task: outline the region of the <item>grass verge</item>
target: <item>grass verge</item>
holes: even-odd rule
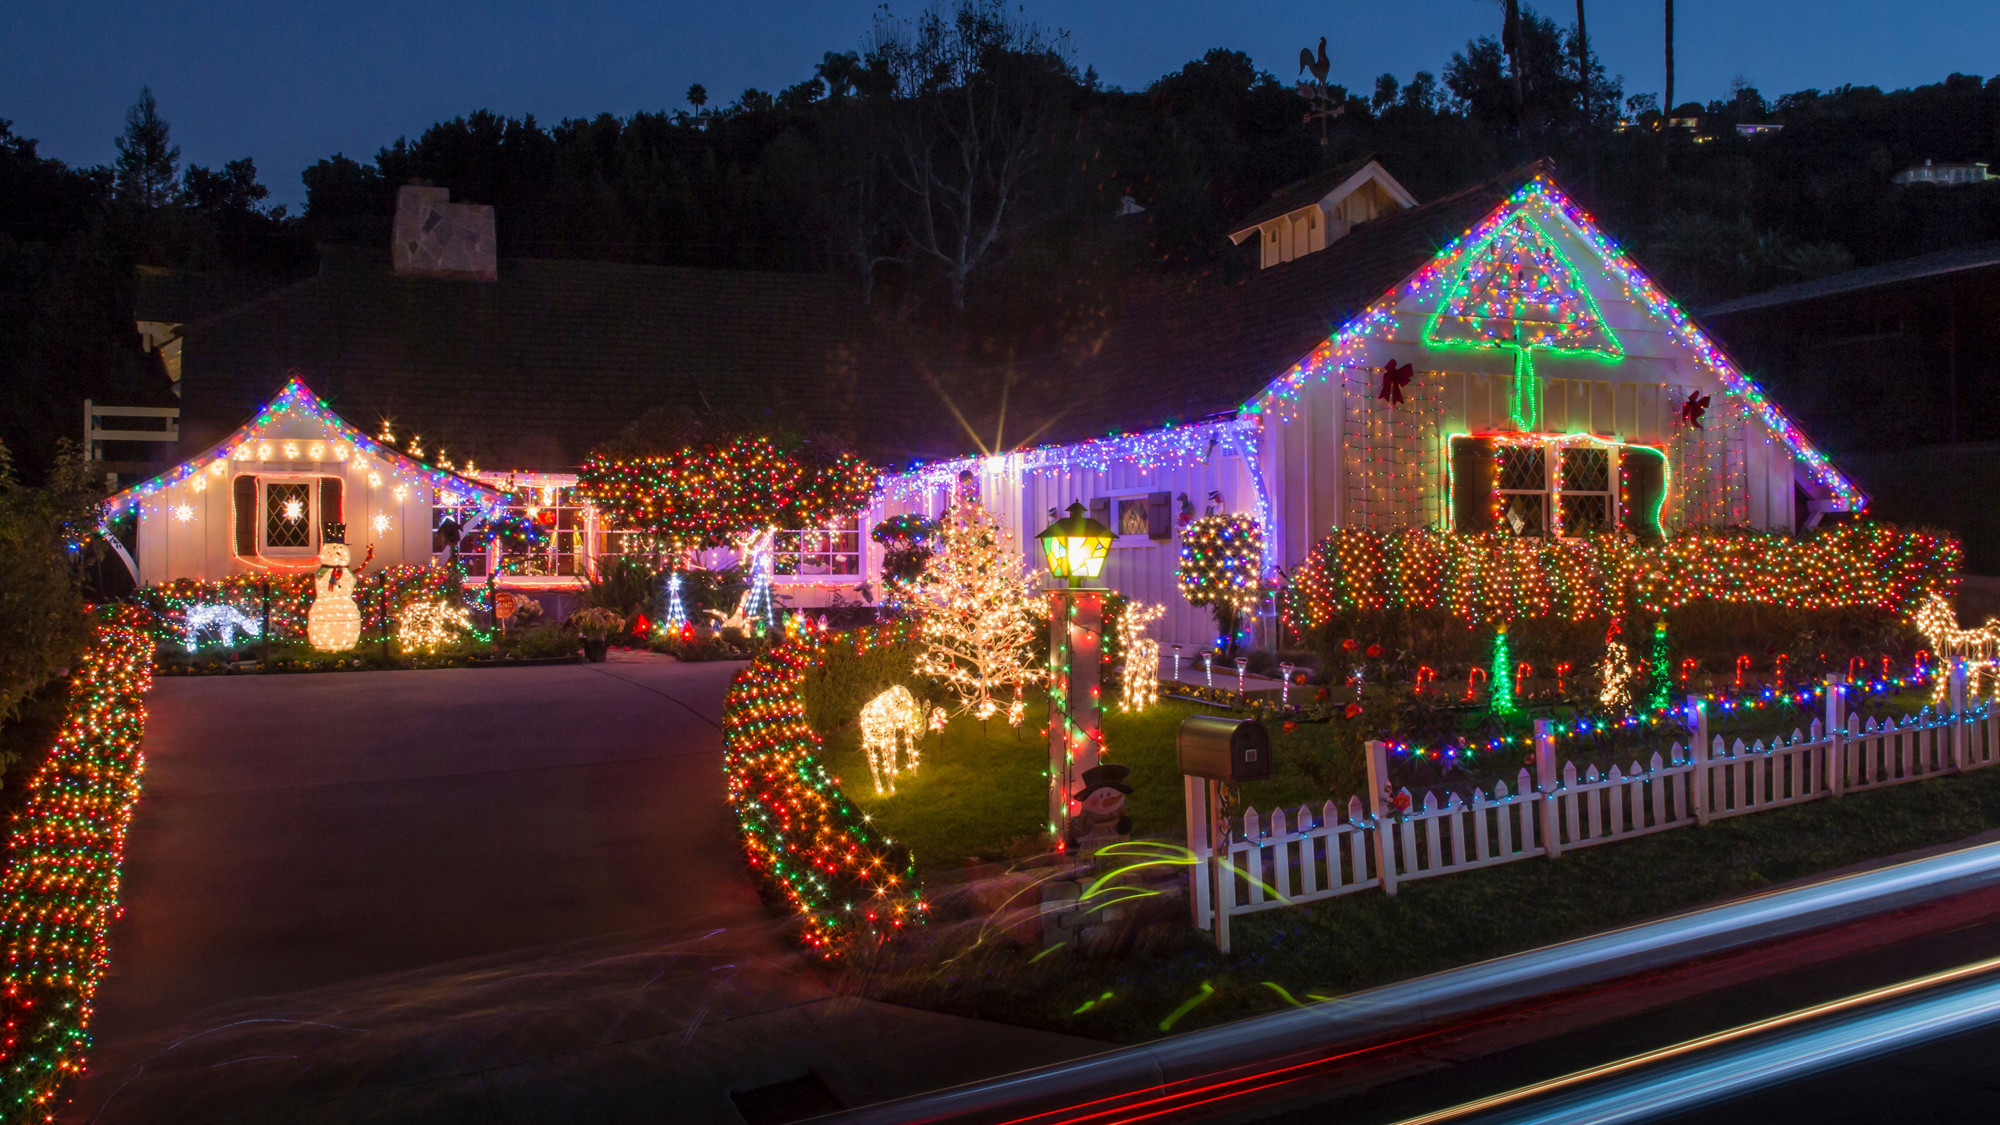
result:
[[[1235,953],[1223,958],[1191,927],[1170,920],[1141,932],[1129,949],[1100,957],[1014,944],[973,919],[933,926],[909,942],[851,960],[843,985],[857,994],[910,1006],[1121,1042],[1138,1042],[1482,960],[1693,907],[1863,861],[1953,841],[2000,827],[2000,768],[1780,809],[1564,854],[1406,884],[1395,898],[1371,891],[1235,920]]]

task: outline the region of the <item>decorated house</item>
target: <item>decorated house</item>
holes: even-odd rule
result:
[[[323,463],[281,456],[301,435],[271,432],[276,463],[261,459],[269,418],[314,400],[287,372],[380,434],[369,446],[330,414],[320,440],[352,449],[340,493],[350,525],[385,515],[405,559],[467,521],[464,504],[499,506],[550,530],[524,549],[494,537],[458,551],[473,580],[566,586],[631,543],[574,494],[575,470],[594,448],[679,413],[755,416],[836,438],[888,469],[870,509],[829,526],[776,529],[767,558],[780,599],[806,606],[871,597],[882,558],[868,531],[893,514],[937,515],[962,490],[973,487],[1022,549],[1074,501],[1116,532],[1103,576],[1114,589],[1170,608],[1153,628],[1162,642],[1202,644],[1215,630],[1176,588],[1183,527],[1205,513],[1246,514],[1262,531],[1262,578],[1277,586],[1333,528],[1431,528],[1549,538],[1608,533],[1656,540],[1696,526],[1798,531],[1868,500],[1538,165],[1420,206],[1373,162],[1280,196],[1285,224],[1300,210],[1341,217],[1275,259],[1260,243],[1257,269],[1231,281],[1134,281],[1115,310],[1035,346],[981,346],[876,316],[830,278],[502,258],[434,270],[421,255],[323,250],[321,275],[222,310],[193,308],[172,325],[147,305],[193,307],[178,278],[154,277],[142,291],[140,316],[177,350],[185,445],[207,436],[211,451],[121,497],[148,512],[137,551],[141,579],[260,564],[271,540],[233,531],[252,509],[235,501],[244,444],[273,481]],[[183,502],[212,524],[198,561],[176,561],[170,525]],[[227,455],[227,502],[187,491]]]

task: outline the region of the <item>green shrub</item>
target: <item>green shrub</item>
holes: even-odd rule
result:
[[[935,689],[914,674],[914,664],[922,645],[916,642],[900,642],[875,647],[858,655],[845,645],[829,645],[824,658],[807,672],[803,686],[808,723],[822,734],[836,731],[855,721],[862,707],[882,691],[901,683],[922,699],[928,697]]]
[[[0,723],[14,716],[23,702],[80,656],[91,635],[81,588],[83,552],[76,541],[96,524],[94,493],[88,487],[84,463],[66,451],[47,487],[31,489],[17,484],[5,447],[0,445]]]
[[[648,560],[632,556],[613,556],[599,560],[593,573],[589,574],[581,596],[583,605],[612,611],[628,622],[641,612],[649,613],[653,610],[659,574]]]
[[[524,659],[548,658],[576,655],[581,643],[576,634],[556,625],[538,625],[522,630],[508,632],[500,643],[503,650]]]

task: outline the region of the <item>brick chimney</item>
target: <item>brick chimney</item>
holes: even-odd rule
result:
[[[495,238],[495,214],[493,206],[449,203],[449,189],[411,183],[399,188],[392,240],[393,267],[396,275],[490,281],[497,280],[497,258]]]

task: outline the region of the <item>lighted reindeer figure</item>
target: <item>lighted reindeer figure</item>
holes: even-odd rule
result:
[[[1969,662],[1969,675],[1975,679],[1983,674],[1990,683],[2000,689],[2000,619],[1990,617],[1977,629],[1965,629],[1958,626],[1955,612],[1948,597],[1934,590],[1919,608],[1915,618],[1916,628],[1925,636],[1939,659],[1945,662],[1945,673],[1937,677],[1932,703],[1943,703],[1947,695],[1950,661],[1963,659]]]
[[[934,719],[905,686],[897,685],[886,690],[868,702],[860,711],[859,718],[862,741],[878,794],[894,794],[894,776],[906,770],[914,773],[919,764],[921,743]],[[905,760],[899,767],[899,751],[903,751]]]
[[[1141,711],[1157,700],[1160,645],[1146,633],[1147,627],[1164,614],[1165,606],[1131,602],[1119,619],[1118,627],[1124,658],[1120,704],[1120,711]]]

